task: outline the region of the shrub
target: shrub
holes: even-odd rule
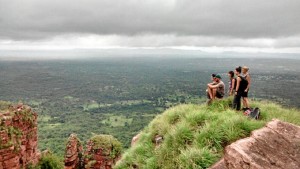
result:
[[[64,166],[62,160],[60,159],[55,155],[50,152],[49,153],[42,155],[42,156],[39,162],[36,166],[31,166],[27,168],[34,169],[60,169],[64,168]]]

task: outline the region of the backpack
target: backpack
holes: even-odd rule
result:
[[[243,114],[246,116],[247,116],[256,120],[258,120],[260,116],[260,111],[258,107],[257,107],[253,109],[252,108],[245,110]]]

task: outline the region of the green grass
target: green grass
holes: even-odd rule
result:
[[[87,103],[83,105],[83,107],[84,111],[88,111],[94,109],[98,109],[99,108],[99,104],[97,103]]]
[[[40,115],[38,116],[39,118],[38,117],[39,122],[49,122],[47,121],[51,120],[51,116],[47,115]]]
[[[137,105],[145,103],[148,104],[146,103],[151,103],[151,101],[147,100],[128,100],[126,101],[117,101],[113,103],[109,104],[103,104],[95,102],[88,102],[82,105],[82,106],[85,112],[86,111],[87,111],[95,109],[108,107],[117,106],[128,106]]]
[[[250,136],[251,131],[262,127],[274,118],[295,124],[300,126],[300,111],[295,109],[284,108],[277,104],[265,101],[255,101],[251,102],[252,107],[259,107],[261,112],[261,119],[257,121],[244,116],[242,112],[238,112],[230,108],[231,98],[213,102],[210,106],[202,105],[196,105],[192,104],[176,106],[167,110],[162,114],[157,116],[142,132],[139,140],[136,145],[127,150],[122,156],[122,159],[118,162],[114,168],[119,169],[130,168],[165,169],[174,168],[183,169],[188,168],[195,169],[207,168],[219,160],[222,156],[224,147],[239,139]],[[163,142],[157,147],[153,141],[156,135],[163,136]]]
[[[46,154],[44,154],[42,155],[40,160],[39,161],[37,165],[34,165],[30,164],[25,168],[32,169],[60,169],[64,167],[63,161],[58,157],[50,152]]]
[[[100,121],[104,124],[108,124],[113,127],[120,127],[125,126],[126,122],[129,126],[131,124],[133,119],[131,118],[126,118],[125,116],[119,115],[121,116],[110,116],[106,119],[102,121]]]

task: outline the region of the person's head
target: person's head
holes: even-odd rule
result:
[[[216,75],[215,77],[215,81],[218,82],[221,80],[221,76],[220,75]]]
[[[235,74],[238,75],[241,73],[241,68],[242,70],[241,66],[237,67],[235,69]]]
[[[234,72],[233,71],[230,71],[228,72],[228,76],[231,80],[234,76]]]
[[[249,69],[247,66],[243,66],[242,68],[242,72],[243,74],[247,74],[247,73]]]
[[[211,80],[214,81],[215,79],[216,74],[211,74]]]

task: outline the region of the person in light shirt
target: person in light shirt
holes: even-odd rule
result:
[[[248,97],[248,93],[250,88],[251,80],[251,78],[249,72],[249,68],[247,66],[243,66],[242,69],[242,73],[244,78],[247,80],[248,84],[242,95],[243,101],[242,99],[243,103],[243,107],[244,107],[243,109],[245,110],[250,108]]]
[[[206,85],[208,86],[207,92],[209,96],[209,100],[208,104],[209,103],[215,99],[218,98],[218,99],[222,99],[224,97],[225,91],[225,85],[221,79],[221,76],[220,75],[216,75],[214,79],[214,83],[210,83]]]

